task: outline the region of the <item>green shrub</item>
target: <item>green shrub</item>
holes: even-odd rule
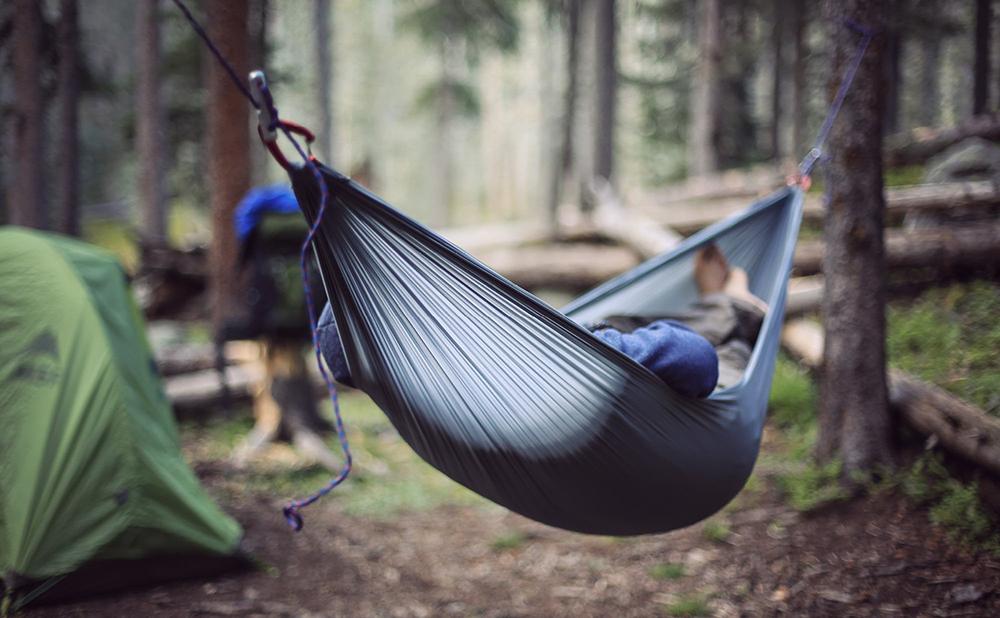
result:
[[[834,501],[843,500],[849,497],[849,491],[841,484],[842,470],[842,464],[840,460],[833,460],[821,466],[809,460],[801,470],[794,473],[779,476],[779,486],[785,495],[789,506],[800,511],[806,511],[811,510]]]
[[[1000,346],[1000,287],[991,282],[977,281],[928,291],[915,301],[908,303],[898,302],[890,305],[888,313],[887,351],[890,361],[899,368],[934,383],[977,406],[995,414],[1000,406],[1000,356],[995,353]]]
[[[799,433],[806,431],[816,423],[816,392],[814,384],[807,371],[782,353],[778,358],[775,368],[769,403],[770,416],[776,427],[783,430]]]
[[[519,547],[528,539],[523,533],[515,531],[501,536],[492,541],[491,546],[494,550],[502,551]]]
[[[686,575],[683,564],[667,563],[665,562],[654,565],[650,570],[650,576],[656,579],[667,580],[674,580],[682,578]]]
[[[663,611],[670,616],[684,616],[693,617],[710,615],[707,599],[701,593],[693,593],[682,597],[676,601],[665,606]]]

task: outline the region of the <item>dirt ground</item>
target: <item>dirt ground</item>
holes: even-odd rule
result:
[[[271,566],[260,571],[232,574],[209,581],[180,582],[30,610],[30,618],[96,616],[430,617],[434,616],[523,617],[633,617],[681,615],[738,616],[1000,616],[1000,558],[967,552],[948,543],[945,533],[929,523],[926,511],[915,508],[907,498],[890,491],[802,515],[785,506],[767,478],[753,500],[704,524],[668,534],[624,539],[573,534],[532,522],[498,507],[466,506],[405,513],[383,522],[346,515],[334,496],[306,509],[306,529],[297,534],[290,531],[280,514],[280,503],[261,498],[217,499],[245,528],[245,548]],[[209,491],[223,478],[244,473],[217,462],[195,467]]]

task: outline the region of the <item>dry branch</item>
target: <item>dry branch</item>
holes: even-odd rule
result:
[[[964,124],[956,127],[944,128],[922,127],[903,134],[892,136],[886,140],[885,162],[887,166],[913,165],[921,163],[952,145],[970,137],[979,137],[990,140],[1000,140],[1000,114],[984,114],[973,118]]]
[[[957,398],[946,391],[890,366],[888,370],[888,380],[891,403],[906,422],[925,435],[934,436],[944,448],[995,473],[1000,475],[1000,423],[981,410]],[[820,325],[803,320],[794,320],[785,325],[781,338],[783,347],[813,370],[821,370],[824,336]]]
[[[1000,254],[1000,223],[929,228],[910,231],[892,230],[886,232],[886,266],[892,268],[931,266],[958,266],[996,262]],[[797,244],[795,255],[795,267],[797,275],[810,275],[820,272],[825,252],[825,243],[821,241],[808,241]]]
[[[164,389],[176,412],[181,414],[218,405],[222,399],[223,387],[217,371],[213,369],[175,376],[164,381]],[[262,364],[246,364],[226,368],[226,379],[232,401],[245,401],[250,399],[252,386],[263,378],[264,370]]]
[[[660,255],[680,243],[684,237],[671,229],[660,225],[637,210],[626,208],[612,185],[603,181],[593,188],[598,204],[594,219],[597,230],[604,236],[631,248],[644,260]]]
[[[907,213],[976,208],[1000,204],[1000,190],[990,181],[914,185],[889,188],[884,191],[888,217],[897,218]],[[742,210],[748,206],[748,198],[670,203],[659,202],[647,195],[637,194],[629,203],[630,209],[646,212],[651,220],[684,234],[689,235],[719,220]],[[803,221],[822,222],[824,214],[821,196],[807,195],[804,204]]]
[[[512,282],[524,288],[533,289],[546,287],[582,289],[592,287],[628,270],[639,263],[634,252],[624,247],[578,244],[558,244],[556,245],[513,248],[485,253],[482,258],[485,263]]]

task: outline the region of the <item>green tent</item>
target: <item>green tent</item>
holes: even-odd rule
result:
[[[167,579],[203,576],[246,563],[238,547],[243,531],[212,502],[182,458],[178,430],[155,367],[141,317],[131,297],[124,272],[113,257],[83,242],[13,227],[0,228],[0,522],[0,576],[7,593],[26,601],[67,597]]]

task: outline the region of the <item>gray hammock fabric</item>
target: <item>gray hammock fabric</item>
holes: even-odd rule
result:
[[[801,218],[802,194],[798,189],[784,189],[686,240],[679,247],[587,293],[559,312],[501,277],[469,255],[335,171],[319,165],[331,193],[314,247],[354,384],[371,396],[418,455],[454,480],[493,501],[534,520],[577,532],[618,535],[664,532],[695,523],[720,509],[740,491],[752,471],[758,452],[784,312],[786,286]],[[751,291],[771,306],[742,381],[701,401],[680,396],[641,365],[597,339],[580,325],[614,314],[664,314],[682,310],[697,294],[691,274],[695,250],[714,241],[734,264],[748,271]],[[310,168],[291,171],[292,186],[308,220],[313,223],[320,205],[320,188]]]

